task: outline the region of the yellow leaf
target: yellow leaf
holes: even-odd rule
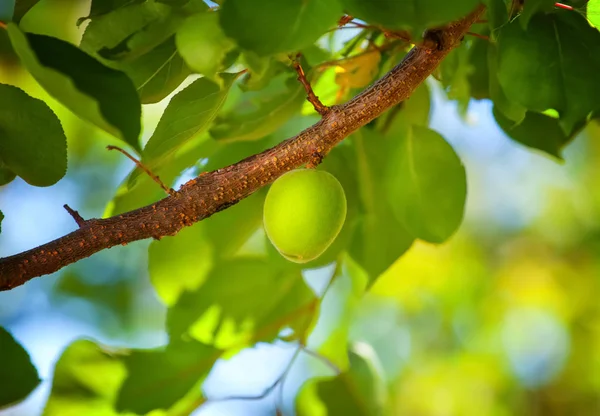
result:
[[[343,88],[361,88],[367,86],[373,79],[376,75],[378,70],[378,66],[381,59],[381,55],[379,51],[375,49],[372,51],[350,58],[339,63],[335,68],[336,76],[336,83]]]

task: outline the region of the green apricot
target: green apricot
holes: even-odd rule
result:
[[[301,263],[306,263],[320,256],[333,242],[341,230],[346,217],[347,205],[345,194],[343,188],[337,179],[328,172],[311,169],[299,169],[285,173],[271,185],[264,204],[263,220],[266,233],[272,243],[283,256],[292,262]]]

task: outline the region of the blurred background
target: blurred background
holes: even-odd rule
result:
[[[350,336],[356,348],[370,355],[387,387],[385,397],[397,415],[600,415],[600,161],[600,125],[591,125],[568,147],[562,163],[508,140],[495,124],[489,101],[472,101],[465,115],[447,98],[436,81],[431,81],[432,100],[431,127],[441,133],[453,146],[466,166],[469,189],[465,220],[458,233],[447,243],[440,246],[417,243],[375,283],[355,311]],[[164,330],[165,309],[149,282],[147,267],[148,240],[104,251],[67,268],[0,295],[0,321],[29,352],[44,381],[25,402],[0,412],[0,416],[39,415],[50,390],[54,364],[65,347],[75,339],[92,338],[106,345],[148,347],[161,346],[168,340]],[[73,231],[77,226],[62,207],[65,203],[78,210],[84,218],[100,217],[133,164],[121,155],[104,149],[116,140],[76,118],[45,94],[10,54],[6,34],[0,30],[0,82],[20,86],[31,95],[45,100],[61,118],[69,143],[68,173],[56,186],[36,188],[18,179],[0,189],[0,208],[5,215],[0,236],[0,257],[17,253]],[[293,348],[283,342],[250,348],[216,365],[204,386],[208,398],[259,394],[279,376],[293,354]],[[24,29],[77,42],[80,34],[74,23],[89,10],[89,3],[61,0],[43,0],[22,20]],[[213,401],[193,414],[198,415],[274,415],[275,394],[261,400]],[[318,359],[303,354],[293,367],[283,389],[284,410],[293,414],[295,394],[305,379],[332,371]],[[144,139],[148,139],[168,99],[144,108]],[[323,289],[332,273],[331,267],[306,273],[306,279],[317,291]],[[179,179],[180,184],[195,172],[190,170]]]

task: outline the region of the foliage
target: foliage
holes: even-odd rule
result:
[[[574,9],[556,8],[553,1],[526,1],[522,9],[511,1],[487,0],[484,19],[440,65],[433,78],[420,86],[410,98],[352,134],[332,150],[318,168],[334,174],[344,188],[349,209],[340,235],[322,256],[304,265],[286,262],[268,242],[261,222],[266,189],[172,237],[149,243],[148,256],[133,268],[147,270],[154,293],[166,308],[165,345],[108,345],[88,339],[74,340],[57,361],[44,414],[187,414],[210,400],[202,385],[216,364],[258,343],[287,342],[312,356],[336,374],[319,374],[300,388],[293,407],[300,415],[353,414],[503,414],[496,402],[511,396],[511,409],[524,409],[530,393],[515,387],[516,381],[549,395],[555,388],[587,403],[599,387],[597,359],[589,370],[579,356],[564,366],[568,374],[597,374],[589,384],[566,385],[571,378],[554,380],[568,348],[562,328],[587,324],[594,336],[575,328],[573,349],[588,357],[597,345],[597,302],[588,300],[599,284],[581,279],[597,269],[597,221],[587,249],[572,267],[547,256],[544,250],[562,250],[560,259],[578,255],[575,249],[554,244],[528,246],[515,264],[504,264],[494,245],[519,245],[506,236],[475,235],[477,242],[454,235],[462,224],[470,186],[477,181],[464,166],[460,151],[429,126],[431,96],[440,89],[465,114],[471,102],[489,99],[498,127],[517,144],[562,161],[565,149],[585,128],[592,129],[600,109],[600,34],[597,28],[600,1],[572,2]],[[14,0],[0,6],[0,185],[18,185],[17,176],[33,186],[52,186],[90,158],[103,158],[97,143],[126,145],[169,186],[179,185],[185,172],[197,175],[223,167],[271,147],[318,121],[288,58],[297,53],[316,93],[328,106],[344,102],[390,70],[421,38],[423,30],[440,27],[474,10],[478,0],[361,1],[357,0],[220,1],[209,5],[200,0],[91,0],[88,15],[79,13],[61,36],[48,15],[79,12],[71,2]],[[12,381],[0,393],[0,408],[22,401],[39,384],[39,377],[24,348],[6,329],[0,327],[0,379]],[[124,313],[108,298],[105,278],[121,290],[134,291],[122,310],[144,295],[105,271],[98,279],[90,267],[75,265],[59,274],[55,291]],[[155,201],[164,196],[154,182],[134,167],[106,204],[105,215],[117,215]],[[548,370],[533,376],[515,362],[527,355],[528,336],[511,334],[533,328],[557,338],[541,360]],[[399,315],[419,345],[434,353],[417,352],[401,373],[399,352],[388,345],[400,345]],[[505,333],[509,364],[492,359],[503,342],[474,328],[483,325]],[[366,319],[368,328],[391,325],[378,336],[356,336],[356,329]],[[307,282],[306,270],[320,268],[322,291]],[[440,397],[442,387],[450,390],[445,410],[424,397]],[[483,280],[492,262],[501,263],[492,283]],[[586,406],[554,403],[542,397],[543,404],[572,410]],[[335,26],[346,12],[357,18],[342,29]],[[12,218],[1,204],[0,221],[5,231]],[[578,282],[572,293],[559,287],[567,284],[566,274]],[[103,159],[101,175],[112,175],[114,169]],[[526,318],[510,315],[515,304]],[[564,293],[583,299],[580,307]],[[490,294],[488,284],[506,297]],[[531,278],[525,282],[518,281],[519,272]],[[430,245],[450,242],[437,251]]]

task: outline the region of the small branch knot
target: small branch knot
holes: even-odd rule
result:
[[[306,167],[309,169],[313,169],[317,167],[323,160],[325,156],[326,156],[322,150],[317,149],[310,155],[308,163],[307,161]]]
[[[424,32],[422,44],[421,42],[420,46],[424,49],[442,51],[452,46],[445,37],[446,33],[443,29],[430,29]]]

